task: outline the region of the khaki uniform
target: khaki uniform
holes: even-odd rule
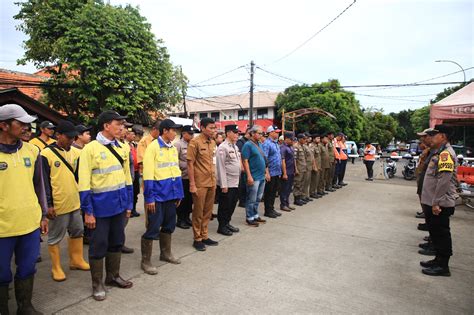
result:
[[[194,181],[197,188],[197,192],[193,196],[192,225],[195,241],[201,241],[208,238],[208,225],[212,215],[216,189],[216,170],[215,166],[216,162],[216,144],[214,140],[208,138],[203,134],[192,139],[188,145],[187,158],[188,163],[194,164]]]
[[[321,171],[320,180],[319,184],[318,189],[319,192],[323,192],[327,186],[328,179],[331,165],[330,162],[330,158],[327,146],[320,143],[319,146],[321,154]]]
[[[312,148],[307,144],[303,144],[303,149],[305,153],[306,165],[306,170],[303,189],[304,191],[304,196],[309,199],[310,191],[309,193],[310,188],[312,172],[313,168],[314,158],[314,154]]]
[[[310,195],[315,194],[318,192],[318,187],[320,179],[321,169],[321,154],[319,144],[313,143],[309,145],[312,150],[314,158],[315,169],[312,170],[311,177],[310,191]]]
[[[304,183],[306,171],[306,159],[304,150],[302,145],[297,142],[294,146],[295,165],[298,172],[295,174],[294,185],[294,189],[293,191],[295,198],[300,198],[304,196]]]
[[[335,174],[335,170],[336,162],[335,164],[334,144],[330,140],[327,145],[327,147],[329,158],[330,168],[327,174],[326,175],[325,188],[327,189],[332,188],[333,179]]]
[[[143,159],[145,154],[146,149],[149,145],[154,139],[149,133],[148,135],[142,138],[139,142],[137,148],[137,162],[139,163],[143,163]]]

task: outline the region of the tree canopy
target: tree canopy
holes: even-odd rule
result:
[[[45,86],[46,102],[56,109],[64,111],[71,117],[85,121],[92,120],[103,110],[111,108],[140,120],[150,112],[156,111],[168,104],[173,105],[180,101],[185,92],[187,81],[181,69],[172,65],[169,54],[162,40],[157,40],[151,30],[151,26],[140,14],[138,9],[129,5],[123,7],[110,5],[97,0],[53,0],[47,1],[29,0],[18,4],[21,10],[15,17],[23,22],[18,28],[30,37],[24,42],[25,56],[19,62],[31,61],[38,67],[45,67],[51,76]]]

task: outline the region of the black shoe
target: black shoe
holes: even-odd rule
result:
[[[433,260],[426,261],[422,261],[421,260],[420,265],[425,268],[429,268],[434,266],[438,264],[439,263],[435,260],[437,259],[433,259]]]
[[[219,227],[217,231],[217,233],[227,236],[232,236],[233,234],[233,232],[229,229],[226,227]]]
[[[281,213],[276,211],[277,210],[273,210],[273,212],[276,216],[280,217],[282,214]]]
[[[238,207],[245,208],[245,203],[243,202],[239,202]]]
[[[422,239],[427,242],[431,241],[430,237],[428,236],[426,236]]]
[[[264,216],[271,218],[277,218],[278,216],[272,212],[268,212],[270,213],[265,213]]]
[[[417,229],[418,227],[418,230],[424,231],[428,231],[428,227],[426,223],[419,223]]]
[[[196,250],[201,251],[205,251],[206,249],[206,248],[203,242],[201,241],[194,241],[193,244],[193,246]]]
[[[344,182],[339,183],[340,186],[347,186],[348,184]]]
[[[304,199],[308,202],[310,202],[314,201],[314,199],[307,197]]]
[[[436,251],[434,249],[430,248],[426,249],[421,249],[417,252],[420,254],[428,256],[436,256]]]
[[[40,256],[38,256],[36,262],[37,263],[43,262],[42,261],[42,257]]]
[[[188,229],[192,226],[188,225],[185,221],[178,221],[176,225],[178,227],[182,229]]]
[[[417,213],[415,217],[418,218],[423,218],[421,219],[425,218],[425,214],[423,213],[419,214]]]
[[[139,217],[140,215],[140,213],[139,213],[135,211],[136,212],[132,212],[130,217],[132,218],[135,217]]]
[[[326,189],[326,191],[331,192],[335,192],[336,190],[332,188],[328,188],[330,189]]]
[[[228,225],[226,227],[231,231],[234,233],[238,233],[240,231],[239,228],[235,227],[230,224],[226,224]]]
[[[450,272],[449,267],[443,267],[436,265],[422,270],[423,274],[431,276],[444,276],[448,277],[451,276]]]
[[[416,214],[419,215],[423,214],[425,212],[421,211],[417,211]]]
[[[259,226],[259,222],[258,224],[255,220],[246,220],[246,223],[250,226],[257,227]]]
[[[213,240],[209,238],[208,239],[204,239],[203,238],[202,243],[208,246],[218,246],[219,243],[218,242]]]
[[[192,227],[192,220],[188,217],[184,220],[185,222],[185,223],[191,227]]]
[[[134,253],[134,249],[128,247],[124,245],[123,244],[121,251],[124,254],[130,254]]]
[[[304,201],[303,203],[301,199],[296,199],[298,200],[295,200],[294,204],[298,206],[302,206],[305,205]]]
[[[433,246],[431,242],[428,242],[424,243],[420,243],[418,246],[423,249],[430,249],[434,250]]]
[[[339,189],[343,187],[338,185],[333,185],[334,186],[331,188],[335,189]]]

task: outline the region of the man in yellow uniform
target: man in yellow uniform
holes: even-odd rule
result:
[[[52,138],[54,134],[56,126],[49,121],[43,121],[39,126],[41,132],[39,136],[35,137],[28,142],[35,145],[41,150],[42,150],[47,146],[55,142],[56,141]]]
[[[100,131],[97,135],[96,140],[91,142],[81,151],[79,166],[79,190],[82,210],[85,211],[85,224],[92,232],[89,249],[89,260],[91,272],[93,292],[93,299],[101,301],[107,297],[103,281],[103,272],[104,256],[106,273],[105,284],[129,289],[133,286],[132,282],[123,279],[120,275],[121,250],[125,239],[124,231],[126,218],[130,216],[133,202],[133,190],[129,162],[129,155],[122,147],[117,140],[122,132],[124,117],[114,111],[108,110],[100,114],[98,118],[98,127]]]
[[[18,307],[17,314],[42,314],[35,310],[31,303],[33,290],[34,276],[36,272],[35,266],[40,247],[40,233],[48,233],[48,222],[46,218],[46,201],[44,181],[42,170],[42,161],[39,155],[39,149],[35,146],[20,140],[22,134],[30,123],[36,118],[28,115],[24,109],[15,104],[9,104],[0,107],[0,243],[0,314],[9,314],[8,301],[8,286],[12,282],[11,261],[14,254],[15,256],[16,271],[14,280],[15,296]]]
[[[166,119],[161,122],[159,129],[160,133],[159,138],[151,143],[146,150],[143,163],[144,179],[144,196],[147,215],[146,230],[141,239],[142,259],[141,266],[145,273],[153,275],[157,274],[157,269],[151,263],[153,241],[159,239],[161,253],[160,254],[160,260],[175,264],[179,264],[182,262],[171,254],[171,235],[174,231],[176,226],[176,208],[180,201],[184,195],[179,164],[178,152],[172,143],[176,136],[176,129],[183,126],[175,124],[171,119]]]
[[[90,270],[89,265],[83,258],[83,225],[80,208],[78,185],[76,180],[77,176],[77,163],[81,151],[71,146],[78,133],[75,127],[71,122],[65,121],[61,121],[57,127],[57,142],[46,147],[41,153],[43,161],[43,169],[48,189],[46,189],[47,194],[49,227],[48,242],[48,250],[51,258],[52,266],[52,278],[56,281],[63,281],[67,279],[61,266],[60,257],[60,249],[59,244],[62,240],[68,231],[69,237],[68,243],[69,249],[69,265],[71,270]]]
[[[206,250],[206,246],[217,246],[218,242],[214,241],[208,237],[208,225],[211,218],[214,203],[216,186],[216,144],[214,138],[216,131],[216,126],[213,119],[207,117],[202,119],[200,123],[201,133],[199,136],[194,138],[189,142],[187,154],[188,168],[188,173],[190,185],[190,191],[193,195],[192,225],[194,237],[193,247],[200,252]]]

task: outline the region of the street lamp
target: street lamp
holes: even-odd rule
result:
[[[463,80],[464,84],[466,81],[466,77],[464,68],[459,64],[457,62],[449,60],[437,60],[434,62],[447,62],[456,64],[463,72],[464,78],[464,82]]]

